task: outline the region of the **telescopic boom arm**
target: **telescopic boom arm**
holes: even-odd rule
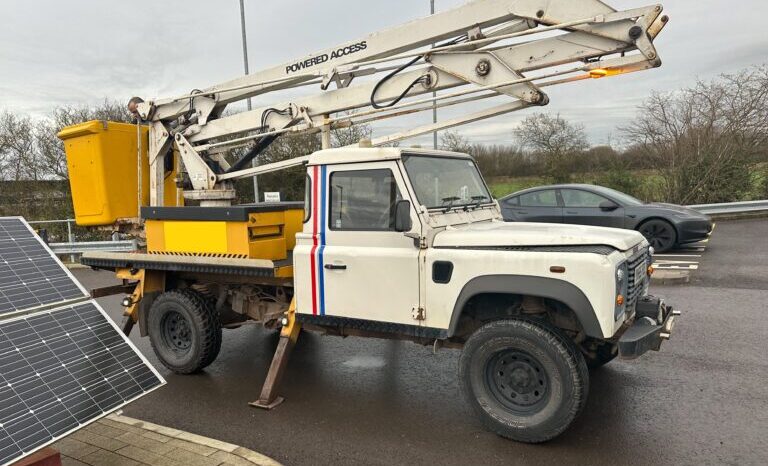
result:
[[[264,167],[246,168],[275,138],[287,133],[316,133],[379,120],[501,96],[512,100],[451,119],[374,139],[371,145],[378,146],[538,105],[545,105],[550,101],[542,89],[553,85],[638,71],[661,66],[653,41],[668,21],[659,4],[619,12],[598,0],[475,0],[455,9],[423,18],[326,50],[190,94],[140,103],[135,112],[150,124],[151,205],[161,205],[165,160],[177,148],[194,189],[184,195],[209,205],[228,204],[235,195],[230,181],[306,163],[306,156]],[[222,113],[229,103],[305,86],[319,88],[316,94],[226,116]],[[231,167],[224,158],[228,151],[245,146],[250,148],[244,157]]]

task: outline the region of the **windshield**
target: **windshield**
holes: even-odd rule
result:
[[[419,203],[429,208],[447,208],[455,206],[464,206],[485,203],[492,201],[491,197],[483,180],[474,162],[470,159],[426,156],[403,155],[402,160],[415,191]]]
[[[601,190],[621,203],[627,205],[640,205],[644,204],[643,202],[634,197],[619,191],[609,188],[602,187]]]

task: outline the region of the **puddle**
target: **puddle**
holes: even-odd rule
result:
[[[384,367],[386,364],[384,358],[375,356],[356,356],[342,363],[343,366],[352,368],[361,369],[376,369]]]

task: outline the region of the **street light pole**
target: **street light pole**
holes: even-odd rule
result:
[[[433,99],[433,123],[437,123],[437,101]],[[433,147],[436,151],[438,147],[438,133],[436,130],[433,134]],[[430,14],[434,16],[435,10],[435,0],[430,0]],[[436,92],[432,92],[433,98],[436,98]]]
[[[241,25],[242,43],[243,55],[244,69],[245,75],[249,74],[248,54],[247,49],[246,27],[244,5],[244,0],[239,0],[240,10]],[[247,98],[247,107],[249,111],[252,110],[251,98]]]
[[[249,75],[249,70],[247,46],[245,15],[244,0],[239,0],[241,25],[242,44],[244,69],[245,75]],[[258,176],[253,176],[254,200],[255,204],[259,202],[259,195]],[[250,97],[247,100],[247,107],[248,111],[252,111],[252,103]],[[254,158],[252,166],[258,166],[257,158]]]

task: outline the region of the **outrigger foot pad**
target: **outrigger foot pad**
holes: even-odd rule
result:
[[[276,407],[285,401],[284,397],[277,396],[271,403],[267,402],[263,402],[260,400],[248,403],[250,406],[266,410],[270,410]]]

